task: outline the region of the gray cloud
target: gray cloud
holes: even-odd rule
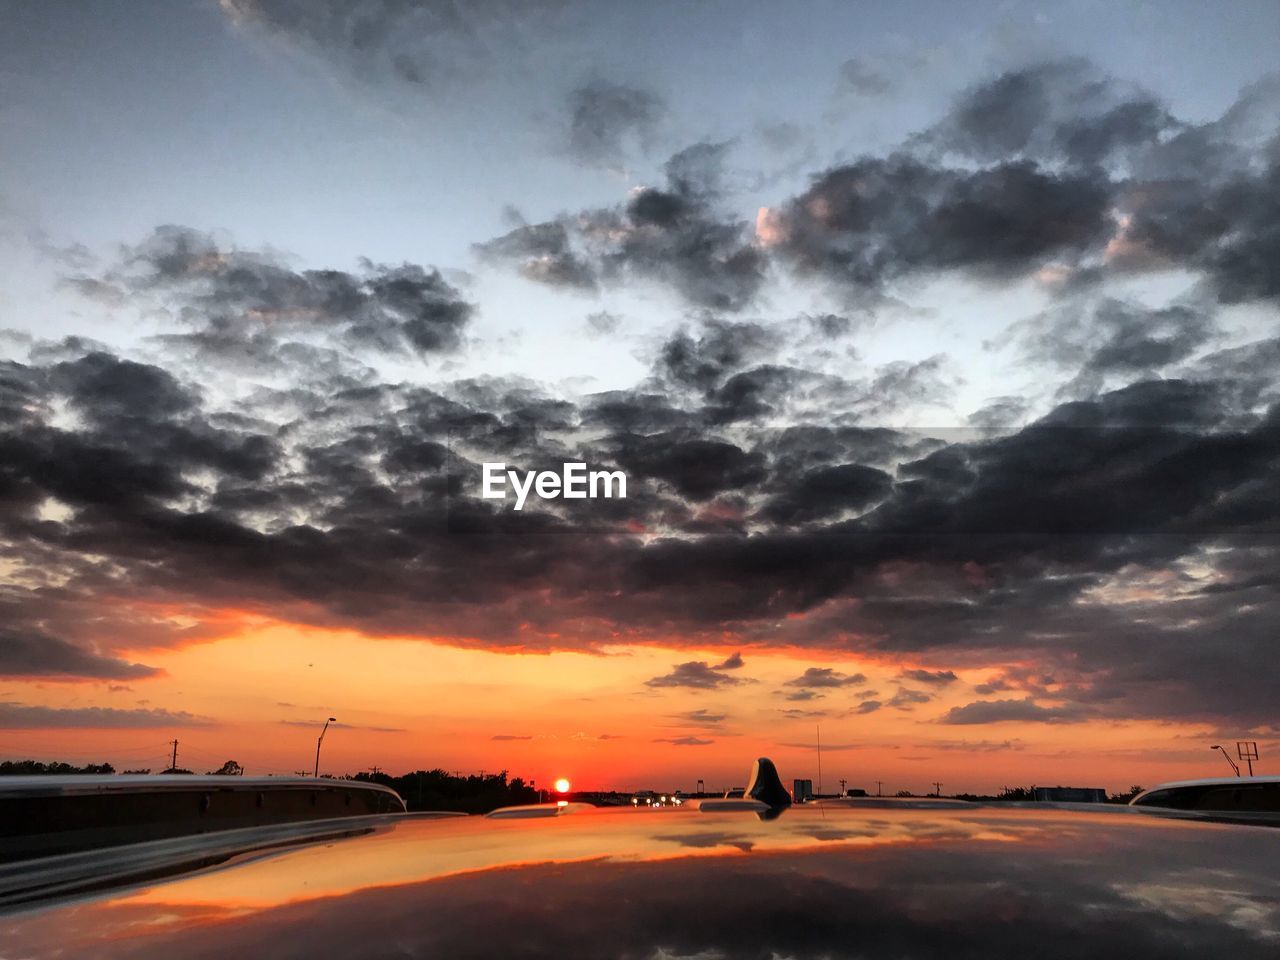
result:
[[[727,145],[700,142],[672,156],[665,165],[666,185],[638,189],[624,206],[589,210],[542,223],[524,225],[499,238],[475,246],[480,258],[493,263],[510,263],[526,278],[553,286],[586,289],[633,279],[667,285],[693,306],[735,312],[751,304],[765,279],[766,257],[752,242],[746,224],[721,208],[720,170]]]
[[[157,708],[128,710],[102,707],[80,707],[58,708],[1,701],[0,706],[0,729],[39,729],[43,728],[94,729],[159,728],[204,726],[213,722],[185,711],[171,711]]]
[[[189,346],[200,355],[266,363],[277,360],[289,337],[315,336],[348,349],[388,353],[432,354],[456,350],[475,309],[436,270],[406,263],[396,267],[363,261],[357,271],[293,269],[271,254],[222,246],[212,235],[169,224],[125,252],[121,262],[100,277],[88,278],[98,287],[150,300],[170,310],[176,322],[188,331],[164,335],[168,344]],[[82,282],[82,293],[92,290]]]
[[[804,688],[833,688],[861,684],[866,682],[866,676],[860,673],[850,674],[843,674],[831,668],[823,667],[810,667],[801,675],[786,682],[786,685]]]
[[[727,718],[727,714],[714,713],[704,708],[694,710],[677,715],[672,718],[686,724],[710,728],[718,728]]]
[[[843,62],[838,71],[838,84],[840,92],[852,93],[861,96],[879,96],[889,92],[893,86],[892,82],[882,73],[860,58],[854,57]]]
[[[883,705],[906,711],[910,711],[917,705],[930,702],[933,697],[929,694],[901,686],[894,695]]]
[[[954,671],[948,670],[931,671],[923,669],[910,669],[902,672],[901,677],[905,679],[912,680],[922,683],[939,686],[946,685],[954,682],[958,679]]]
[[[582,162],[593,164],[619,165],[624,159],[629,148],[648,148],[666,112],[662,99],[651,91],[594,77],[570,91],[567,104],[567,145],[571,154]]]
[[[1009,160],[978,170],[935,166],[903,152],[884,158],[868,157],[821,173],[807,191],[765,216],[757,227],[761,237],[774,252],[802,274],[816,276],[856,296],[878,298],[893,281],[907,275],[962,271],[991,280],[1026,276],[1051,260],[1073,262],[1104,245],[1113,232],[1108,212],[1113,185],[1088,173],[1056,172],[1028,160]]]
[[[1065,395],[1087,395],[1098,391],[1109,377],[1150,376],[1189,358],[1218,332],[1211,312],[1200,306],[1178,305],[1155,309],[1111,298],[1104,298],[1086,304],[1074,303],[1059,305],[1040,315],[1015,325],[1012,332],[1030,359],[1077,371],[1075,378],[1061,389]]]
[[[439,95],[496,73],[554,31],[554,13],[569,4],[563,0],[470,0],[465,5],[447,0],[369,0],[355,5],[337,0],[221,0],[221,8],[235,22],[263,33],[279,42],[319,56],[353,78],[368,82],[399,85],[422,95]]]
[[[711,666],[705,661],[690,661],[676,665],[670,673],[649,679],[645,684],[651,687],[679,687],[695,689],[713,689],[724,686],[733,686],[748,682],[743,679],[726,673],[722,666]]]
[[[925,137],[930,144],[982,162],[1021,156],[1053,161],[1065,157],[1071,164],[1085,166],[1125,158],[1126,154],[1158,143],[1165,134],[1182,126],[1149,93],[1102,76],[1092,65],[1082,59],[1067,59],[1023,67],[977,85],[960,97],[951,114]]]
[[[976,701],[965,705],[951,708],[939,721],[946,724],[963,725],[996,723],[1009,721],[1051,723],[1065,723],[1082,721],[1090,717],[1094,712],[1079,705],[1048,707],[1037,704],[1031,697],[1021,699]]]
[[[33,632],[0,629],[0,676],[17,677],[122,679],[139,679],[157,675],[161,672],[154,668],[98,653],[54,637]]]
[[[1085,381],[1034,416],[1047,395],[998,397],[974,415],[975,431],[923,431],[878,427],[889,415],[947,396],[947,358],[885,364],[863,377],[829,373],[802,359],[779,360],[798,328],[701,312],[655,349],[652,370],[638,385],[571,401],[533,383],[495,376],[431,384],[392,382],[330,361],[364,344],[410,346],[409,319],[425,311],[432,351],[462,336],[467,305],[431,271],[363,265],[351,272],[303,271],[188,230],[163,231],[91,278],[230,350],[299,351],[282,383],[255,393],[248,407],[190,383],[174,340],[154,344],[171,359],[146,364],[83,340],[30,344],[29,361],[0,363],[0,539],[15,571],[0,595],[0,615],[17,636],[54,636],[97,657],[209,638],[214,626],[178,627],[147,614],[160,601],[200,613],[228,605],[298,623],[415,636],[495,649],[596,650],[606,637],[728,651],[765,643],[934,665],[936,674],[1034,661],[1037,676],[1008,671],[977,694],[1010,693],[1015,711],[1190,720],[1242,728],[1273,721],[1276,683],[1265,670],[1277,618],[1280,347],[1273,337],[1217,350],[1213,300],[1249,302],[1260,317],[1274,293],[1275,156],[1266,133],[1244,138],[1242,112],[1264,118],[1267,90],[1253,91],[1212,124],[1169,124],[1148,144],[1140,124],[1088,107],[1089,133],[1061,133],[1059,76],[1052,69],[1026,83],[1050,86],[1048,116],[1016,105],[952,143],[938,130],[892,154],[842,162],[761,221],[758,243],[737,222],[721,174],[724,148],[706,144],[671,159],[661,186],[640,190],[625,203],[523,227],[501,262],[547,259],[547,277],[581,275],[598,288],[634,281],[664,283],[698,306],[740,311],[760,293],[772,257],[854,296],[888,297],[933,274],[1042,285],[1054,308],[1019,331],[1028,352]],[[474,496],[478,459],[540,466],[576,459],[630,472],[630,497],[578,513],[550,503],[516,514]],[[1103,297],[1103,283],[1174,265],[1199,286],[1171,307]],[[740,679],[713,659],[678,665],[652,685],[711,689]],[[910,708],[928,694],[906,690],[862,702]],[[1107,88],[1099,101],[1139,102],[1140,94]],[[72,676],[122,668],[81,661]],[[1045,287],[1042,267],[1076,279]]]

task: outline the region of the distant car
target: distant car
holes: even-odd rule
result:
[[[1280,821],[1280,778],[1268,777],[1231,777],[1227,778],[1213,778],[1166,783],[1138,794],[1130,802],[1133,806],[1176,810],[1209,812],[1225,814],[1274,815]],[[1269,817],[1249,817],[1255,823]]]
[[[299,825],[156,841],[47,859],[0,869],[0,896],[10,900],[0,924],[0,957],[164,960],[187,958],[622,958],[989,958],[1269,958],[1280,950],[1280,830],[1212,822],[1197,815],[1117,805],[1067,809],[1053,804],[972,804],[951,800],[838,799],[796,806],[762,801],[750,786],[743,799],[690,800],[681,807],[598,809],[579,804],[518,808],[539,813],[430,820],[403,813]]]

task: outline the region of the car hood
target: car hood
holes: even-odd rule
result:
[[[988,957],[992,956],[1275,957],[1280,949],[1280,830],[1103,812],[815,806],[763,820],[749,811],[586,811],[558,817],[504,820],[387,818],[366,834],[280,850],[242,855],[211,869],[21,911],[0,919],[0,956],[187,957],[619,957]]]

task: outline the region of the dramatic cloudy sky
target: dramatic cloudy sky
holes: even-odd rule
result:
[[[326,742],[326,768],[489,768],[601,786],[732,784],[764,753],[790,775],[816,775],[813,741],[821,724],[825,780],[924,790],[1070,781],[1115,787],[1225,771],[1209,744],[1249,737],[1280,748],[1275,644],[1280,631],[1280,75],[1270,72],[1280,20],[1275,3],[1065,3],[764,3],[541,0],[150,0],[128,3],[0,3],[0,754],[157,767],[175,736],[187,765],[207,770],[234,756],[256,772],[302,769],[324,716],[342,721]],[[505,505],[479,499],[481,461],[544,469],[572,459],[628,472],[628,499]]]

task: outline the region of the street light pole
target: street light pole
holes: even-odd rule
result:
[[[318,779],[318,774],[320,751],[324,736],[330,722],[336,722],[336,718],[329,717],[325,724],[317,741],[316,755],[315,760],[314,777]]]
[[[1239,766],[1231,758],[1225,749],[1220,745],[1212,745],[1210,749],[1220,751],[1233,770],[1236,777],[1241,777],[1241,772]]]

